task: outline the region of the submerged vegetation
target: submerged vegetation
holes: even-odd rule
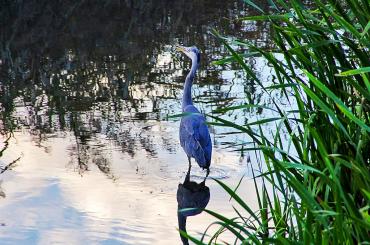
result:
[[[260,11],[261,15],[244,17],[237,21],[260,21],[269,22],[273,31],[274,48],[267,50],[243,40],[223,36],[215,32],[214,34],[230,52],[231,56],[214,63],[219,65],[237,62],[247,74],[247,82],[256,84],[268,94],[278,91],[290,104],[288,110],[270,97],[275,107],[269,108],[278,116],[244,125],[239,125],[222,118],[221,113],[254,107],[267,109],[264,105],[248,104],[216,110],[221,116],[210,115],[215,125],[235,128],[241,132],[249,135],[255,146],[243,150],[256,151],[263,159],[265,166],[259,173],[253,172],[259,207],[255,212],[237,193],[246,191],[231,188],[216,180],[230,195],[234,202],[235,217],[230,218],[209,210],[204,210],[218,220],[209,226],[219,226],[218,231],[213,234],[208,234],[207,229],[199,240],[187,234],[181,233],[197,244],[203,244],[206,236],[210,243],[222,242],[220,235],[225,231],[231,232],[235,237],[235,243],[256,243],[355,244],[368,242],[370,226],[369,206],[370,202],[370,53],[370,4],[367,0],[323,1],[314,1],[307,5],[299,0],[284,1],[280,0],[272,1],[269,11],[260,8],[251,1],[244,0]],[[256,54],[267,61],[274,70],[272,85],[265,87],[266,81],[262,81],[246,63],[246,58]],[[272,136],[263,129],[266,123],[275,123],[276,127]],[[234,48],[238,46],[249,52],[242,53]],[[288,143],[284,142],[283,136],[288,136]]]

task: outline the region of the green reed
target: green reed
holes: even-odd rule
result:
[[[235,216],[231,218],[210,210],[204,210],[218,220],[210,225],[220,228],[214,233],[209,233],[207,229],[199,239],[184,233],[182,234],[197,244],[210,243],[222,243],[221,234],[225,231],[231,232],[235,237],[235,244],[263,243],[346,244],[368,243],[370,231],[370,217],[369,213],[370,195],[370,100],[370,4],[368,0],[337,0],[302,2],[298,0],[268,0],[271,5],[268,12],[260,8],[251,1],[244,0],[260,12],[260,16],[246,16],[238,21],[268,21],[273,31],[272,37],[273,49],[267,50],[256,46],[246,40],[239,40],[213,33],[229,51],[231,56],[215,62],[215,64],[238,63],[247,75],[247,82],[254,83],[261,87],[269,96],[273,90],[278,90],[295,107],[287,111],[272,98],[273,105],[270,109],[276,111],[279,116],[245,125],[239,125],[222,118],[222,113],[246,108],[266,106],[249,104],[221,109],[208,116],[214,119],[214,124],[234,128],[250,136],[256,147],[243,150],[256,151],[263,157],[266,170],[254,177],[259,209],[253,211],[237,193],[249,191],[234,189],[215,179],[230,196],[233,201]],[[276,80],[272,86],[267,87],[246,63],[246,56],[262,56],[273,68]],[[276,125],[273,137],[267,135],[263,129],[264,124],[272,122]],[[249,53],[241,53],[230,47],[241,46]],[[288,144],[283,144],[282,134],[288,134]]]

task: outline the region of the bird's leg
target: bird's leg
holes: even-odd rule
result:
[[[203,188],[205,185],[206,178],[204,178],[204,179],[200,184]]]
[[[209,167],[205,170],[207,170],[207,173],[203,181],[202,182],[203,185],[205,185],[205,182],[210,172]]]
[[[190,177],[191,165],[191,161],[190,157],[188,157],[189,165],[188,171],[185,179],[185,182],[190,182]]]

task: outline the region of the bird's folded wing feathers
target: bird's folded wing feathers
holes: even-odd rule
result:
[[[182,126],[184,130],[183,131],[185,135],[182,135],[185,141],[183,146],[187,154],[191,154],[191,156],[195,158],[198,163],[199,164],[204,166],[209,163],[210,159],[210,151],[211,143],[208,128],[203,117],[199,115],[193,116],[195,115],[183,118]]]

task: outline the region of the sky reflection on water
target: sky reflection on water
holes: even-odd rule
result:
[[[179,153],[174,157],[163,150],[156,160],[144,154],[139,157],[130,158],[115,150],[110,151],[111,155],[107,157],[110,163],[110,170],[114,175],[114,179],[108,178],[96,165],[90,164],[90,170],[84,172],[82,176],[68,163],[72,153],[68,150],[69,136],[51,138],[45,143],[45,147],[53,146],[48,152],[34,144],[28,134],[16,133],[15,138],[7,152],[11,156],[20,150],[23,156],[14,169],[3,176],[3,188],[7,196],[1,202],[1,208],[0,221],[4,223],[0,235],[3,241],[20,244],[34,243],[47,244],[61,240],[65,244],[77,244],[83,241],[100,242],[105,240],[138,244],[170,244],[179,239],[176,229],[177,223],[177,214],[176,191],[178,183],[182,180],[185,175],[184,165],[186,158]],[[208,207],[220,210],[229,210],[224,204],[227,197],[213,181],[208,181],[213,196]],[[213,219],[205,215],[199,215],[203,217],[194,222],[191,216],[188,226],[190,231],[200,231]],[[225,169],[227,164],[238,161],[238,156],[232,154],[224,153],[221,159],[227,163],[214,163],[214,167]],[[225,179],[229,183],[234,182],[240,175],[235,168],[233,178]],[[200,173],[200,169],[195,166],[193,173]],[[107,144],[105,148],[108,152],[113,145]],[[245,187],[252,187],[252,183],[245,182]]]

